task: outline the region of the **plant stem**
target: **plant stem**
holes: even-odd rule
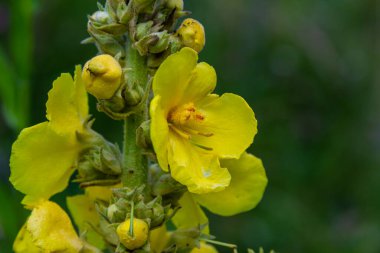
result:
[[[143,149],[136,144],[136,129],[146,120],[148,107],[144,105],[140,112],[130,115],[124,122],[124,165],[122,178],[122,182],[125,187],[135,188],[147,183],[147,168],[148,166],[146,157],[143,153]],[[148,80],[148,71],[146,61],[146,57],[140,56],[137,50],[134,49],[130,43],[127,44],[127,52],[126,67],[130,69],[128,76],[128,87],[133,87],[140,86],[145,90]]]

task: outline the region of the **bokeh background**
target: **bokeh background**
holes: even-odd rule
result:
[[[307,252],[375,253],[380,251],[380,97],[379,74],[379,6],[375,0],[319,0],[309,1],[287,0],[185,0],[185,7],[206,27],[207,43],[199,58],[215,66],[218,74],[217,93],[230,92],[242,95],[254,109],[259,123],[259,132],[250,151],[263,159],[270,182],[263,199],[257,208],[247,213],[227,218],[210,215],[212,232],[219,240],[238,244],[241,248],[262,246],[267,250],[272,248],[284,253]],[[72,72],[75,64],[82,64],[96,53],[95,46],[79,44],[86,36],[86,15],[96,10],[96,0],[0,0],[0,99],[2,111],[0,115],[0,253],[10,252],[13,240],[28,214],[19,203],[22,197],[8,184],[9,170],[8,163],[11,145],[21,128],[43,121],[45,116],[45,104],[52,81],[62,72]],[[91,100],[92,114],[96,116],[95,128],[114,142],[120,142],[121,124],[117,122],[110,124],[108,119],[94,110],[95,101]],[[64,205],[64,196],[58,195],[53,198]],[[73,184],[68,191],[74,193],[79,190]],[[8,90],[12,86],[18,87],[15,94]],[[220,252],[231,252],[221,248]]]

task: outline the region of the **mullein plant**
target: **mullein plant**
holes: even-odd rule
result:
[[[266,174],[260,159],[246,152],[257,132],[257,122],[253,111],[242,97],[229,93],[218,95],[213,93],[217,80],[215,69],[205,62],[198,63],[198,54],[205,46],[205,33],[202,24],[193,19],[186,18],[180,26],[176,26],[177,20],[189,14],[183,7],[183,0],[107,0],[104,6],[98,4],[99,10],[87,18],[90,37],[82,42],[96,44],[99,54],[87,62],[83,68],[77,66],[73,77],[69,74],[63,74],[54,81],[46,105],[46,121],[22,130],[13,146],[10,162],[11,172],[10,180],[16,189],[25,194],[22,204],[32,212],[14,242],[14,252],[118,252],[218,252],[212,244],[230,247],[236,252],[236,246],[218,241],[211,235],[207,217],[201,207],[219,215],[229,216],[248,211],[255,207],[262,198],[267,182]],[[122,148],[110,142],[91,128],[94,120],[89,114],[87,92],[97,99],[97,109],[109,116],[110,120],[124,120],[124,138]],[[57,204],[49,200],[54,195],[63,191],[72,180],[85,190],[83,194],[67,197],[67,205],[78,231],[74,229],[69,217]]]

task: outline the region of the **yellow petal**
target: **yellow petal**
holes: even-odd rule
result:
[[[86,196],[92,201],[100,200],[108,202],[110,201],[112,194],[112,189],[115,188],[121,188],[122,186],[122,184],[116,184],[118,185],[108,186],[97,186],[87,187],[85,193],[86,191]]]
[[[198,130],[199,132],[211,134],[211,136],[193,135],[192,139],[197,143],[207,147],[212,148],[212,153],[221,158],[239,158],[242,153],[248,148],[257,132],[257,122],[253,111],[242,97],[234,94],[227,93],[219,97],[214,95],[210,95],[198,103],[196,106],[199,111],[204,117],[203,121],[199,122],[190,122],[193,124],[188,126],[189,128]]]
[[[208,209],[212,212],[219,215],[228,216],[251,210],[260,202],[267,184],[267,177],[261,160],[250,154],[244,153],[243,154],[240,159],[227,159],[221,161],[222,166],[226,166],[231,174],[231,184],[223,191],[205,194],[193,194],[193,196],[200,204]]]
[[[32,236],[28,230],[26,229],[26,225],[25,223],[19,232],[15,240],[13,245],[13,249],[15,253],[44,253],[44,251],[40,248],[39,248],[34,244]]]
[[[169,129],[168,124],[166,118],[166,113],[161,105],[161,97],[158,95],[152,99],[150,107],[151,123],[150,132],[152,141],[157,158],[160,166],[163,170],[168,171],[168,148]]]
[[[23,129],[18,138],[12,146],[12,152],[10,161],[11,173],[10,180],[16,189],[29,196],[28,204],[31,205],[30,200],[48,199],[53,195],[65,189],[68,184],[69,179],[74,171],[74,166],[80,148],[74,143],[69,142],[64,136],[58,135],[50,128],[48,121],[40,124],[27,128]]]
[[[179,182],[187,186],[189,191],[195,193],[205,193],[224,190],[223,189],[229,185],[231,177],[227,169],[221,167],[218,159],[215,155],[209,154],[199,147],[191,143],[187,140],[179,136],[175,133],[170,133],[169,143],[170,146],[168,156],[172,177]]]
[[[185,47],[180,51],[168,57],[161,65],[155,75],[153,83],[153,91],[155,96],[161,96],[163,108],[172,108],[180,103],[182,104],[189,101],[193,102],[196,101],[212,92],[215,88],[216,84],[216,73],[213,67],[204,62],[197,64],[198,56],[194,50]]]
[[[194,200],[190,193],[185,193],[178,202],[181,207],[177,212],[172,219],[174,225],[178,228],[195,228],[201,225],[208,224],[208,219],[207,217],[200,207]],[[202,232],[208,234],[209,232],[209,228],[207,225]]]
[[[76,196],[68,197],[66,198],[68,209],[69,209],[75,223],[79,229],[80,233],[85,233],[86,237],[86,241],[95,246],[102,249],[106,246],[101,236],[93,229],[99,227],[99,216],[96,210],[95,206],[94,201],[89,198],[88,196],[84,195],[78,195]]]
[[[23,206],[27,209],[31,210],[42,203],[42,202],[46,201],[46,198],[44,197],[30,195],[26,195],[22,200],[21,202]]]
[[[191,102],[195,102],[211,93],[215,89],[217,78],[216,73],[214,68],[205,62],[201,62],[196,65],[192,72],[190,80],[188,84],[184,86],[183,97],[181,101],[182,103]]]
[[[167,230],[165,224],[155,229],[150,232],[149,242],[150,242],[151,251],[154,253],[160,253],[164,250],[168,243],[170,239],[170,234]]]
[[[80,67],[76,67],[75,76],[75,82],[72,78],[71,75],[67,73],[63,74],[53,82],[53,87],[48,94],[48,100],[46,104],[47,110],[47,118],[50,122],[52,128],[59,134],[66,134],[68,133],[72,135],[77,131],[82,130],[83,124],[88,116],[88,110],[87,95],[81,77],[81,71]]]
[[[153,84],[152,88],[155,96],[161,96],[164,108],[170,108],[178,104],[182,97],[192,74],[193,69],[196,67],[198,58],[196,51],[185,47],[178,52],[168,57],[161,65],[157,71],[154,77]]]
[[[26,224],[26,229],[30,234],[36,246],[44,250],[43,252],[59,252],[76,253],[80,251],[83,246],[75,231],[67,214],[56,204],[50,201],[46,201],[34,209],[33,210]]]
[[[82,71],[81,66],[77,65],[75,68],[74,79],[75,92],[74,93],[74,101],[75,101],[78,114],[79,117],[82,121],[87,119],[89,113],[88,98],[84,83],[81,77],[81,73]]]
[[[212,245],[204,243],[205,242],[201,242],[200,244],[200,248],[196,248],[192,249],[193,250],[189,253],[216,253],[218,252]]]

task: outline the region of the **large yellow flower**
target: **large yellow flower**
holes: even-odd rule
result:
[[[76,233],[68,216],[58,205],[53,202],[47,201],[42,201],[36,205],[27,221],[21,229],[14,243],[13,248],[16,253],[33,253],[56,252],[76,253],[80,252],[87,253],[100,253],[100,251],[80,239]]]
[[[151,137],[158,161],[162,169],[166,171],[170,170],[174,179],[187,186],[189,191],[195,193],[204,193],[220,191],[229,185],[231,179],[228,170],[220,165],[219,158],[233,158],[238,159],[245,150],[253,141],[254,136],[257,132],[257,123],[253,111],[241,96],[228,93],[221,96],[210,93],[214,90],[216,83],[216,74],[214,68],[203,62],[197,64],[198,57],[196,52],[189,48],[184,48],[179,52],[174,54],[167,58],[156,72],[153,83],[154,97],[150,105],[151,123]]]
[[[65,189],[68,183],[70,177],[74,171],[74,166],[78,156],[83,147],[77,138],[77,133],[83,133],[85,130],[85,123],[88,117],[88,110],[87,95],[80,77],[82,72],[79,66],[75,69],[75,80],[73,80],[70,74],[63,74],[53,83],[53,87],[48,94],[48,100],[46,104],[47,110],[46,116],[48,121],[23,129],[13,145],[10,162],[11,172],[10,180],[16,189],[27,195],[23,202],[24,204],[34,206],[38,201],[48,199],[53,195]]]

